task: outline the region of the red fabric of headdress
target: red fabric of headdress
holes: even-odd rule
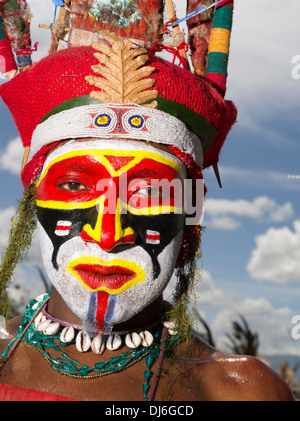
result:
[[[47,114],[56,107],[71,99],[87,95],[93,90],[97,89],[86,82],[85,77],[93,73],[90,66],[97,63],[92,46],[86,47],[72,47],[50,55],[46,57],[26,71],[19,74],[10,81],[0,86],[0,94],[13,116],[23,142],[23,146],[30,146],[32,134],[36,127]],[[159,97],[168,99],[181,104],[202,116],[214,126],[218,133],[208,151],[204,156],[204,169],[217,163],[222,146],[229,131],[236,119],[236,109],[232,101],[226,101],[210,82],[205,79],[193,74],[189,71],[151,54],[147,63],[156,69],[150,76],[156,80],[153,88],[159,90]],[[34,171],[30,162],[24,172],[27,182],[30,178],[27,173],[29,164],[30,171]],[[38,161],[41,163],[41,156]]]

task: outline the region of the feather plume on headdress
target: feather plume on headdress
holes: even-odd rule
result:
[[[91,91],[90,96],[105,103],[134,103],[143,105],[144,103],[157,97],[159,91],[153,90],[149,90],[154,84],[156,80],[147,78],[155,69],[150,66],[145,66],[148,59],[147,50],[143,48],[132,48],[132,42],[118,38],[115,34],[107,31],[100,32],[111,45],[111,47],[103,43],[94,43],[93,47],[100,52],[94,54],[99,61],[99,65],[93,65],[92,69],[101,76],[86,76],[87,82],[101,89],[100,91]],[[150,104],[144,105],[153,108],[157,105],[156,100]]]

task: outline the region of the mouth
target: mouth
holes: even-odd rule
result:
[[[126,285],[130,281],[136,278],[137,274],[132,270],[122,266],[106,266],[98,264],[77,264],[73,269],[81,279],[82,283],[86,285],[86,287],[92,291],[104,291],[115,292],[126,289]]]

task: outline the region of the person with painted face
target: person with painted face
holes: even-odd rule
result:
[[[36,188],[37,204],[37,215],[45,267],[53,285],[73,312],[88,325],[95,327],[101,333],[119,330],[119,325],[124,325],[151,303],[157,301],[158,310],[161,311],[161,295],[172,274],[180,248],[184,223],[184,214],[176,212],[178,197],[170,197],[168,184],[177,181],[183,182],[185,172],[182,163],[174,156],[151,146],[131,141],[115,140],[107,141],[93,139],[80,142],[72,140],[49,155],[45,163]],[[155,323],[156,314],[145,314],[150,323]],[[157,183],[163,179],[162,187]]]
[[[92,400],[113,401],[156,400],[198,401],[203,400],[294,400],[287,385],[270,369],[255,358],[230,356],[217,351],[193,336],[187,312],[188,298],[193,288],[199,245],[202,202],[204,192],[202,170],[210,166],[216,167],[224,140],[236,118],[236,107],[224,98],[224,77],[216,78],[221,84],[218,88],[207,78],[200,78],[187,69],[179,67],[156,56],[154,47],[142,48],[115,33],[106,31],[99,34],[99,42],[91,45],[71,47],[50,55],[0,88],[0,94],[14,116],[25,147],[25,155],[21,176],[25,192],[20,208],[20,216],[10,237],[26,244],[36,216],[44,266],[53,287],[51,291],[30,301],[23,316],[7,321],[7,338],[1,341],[0,400]],[[177,281],[172,304],[163,301],[163,294],[175,270]],[[1,275],[3,280],[12,265],[8,251],[1,264]],[[232,13],[232,2],[222,9],[222,16]],[[2,310],[6,294],[2,291]],[[24,214],[28,225],[24,228]]]

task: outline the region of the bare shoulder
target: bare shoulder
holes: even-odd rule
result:
[[[229,355],[221,353],[217,353],[214,357],[216,363],[221,366],[220,374],[226,378],[226,385],[230,385],[230,390],[239,394],[235,395],[241,400],[278,401],[287,401],[294,400],[293,394],[284,380],[272,369],[262,361],[252,356],[241,356]]]
[[[192,355],[186,357],[182,355],[179,359],[186,370],[193,379],[194,389],[201,393],[198,397],[199,400],[234,401],[293,401],[294,397],[290,389],[286,383],[278,374],[262,361],[252,356],[245,356],[233,355],[218,351],[200,340],[195,340]]]

